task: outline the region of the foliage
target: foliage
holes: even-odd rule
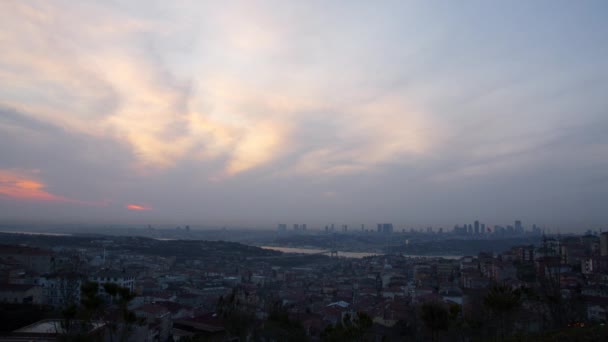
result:
[[[511,313],[520,306],[520,297],[521,295],[519,291],[515,291],[508,286],[504,285],[494,285],[491,289],[487,296],[484,299],[484,305],[488,308],[495,313],[500,314]]]
[[[535,282],[537,278],[536,274],[536,270],[533,264],[531,263],[516,263],[517,277],[519,280],[530,283]]]
[[[335,326],[328,326],[322,334],[322,340],[335,342],[344,341],[367,341],[366,336],[373,324],[371,317],[363,312],[357,312],[356,317],[351,317],[350,315],[346,314],[341,321],[338,321]]]
[[[439,332],[448,330],[450,313],[448,311],[445,304],[438,302],[433,301],[422,304],[420,311],[420,315],[426,327],[430,330],[433,340],[439,337],[438,336]]]
[[[128,310],[128,304],[135,298],[135,294],[131,292],[128,288],[124,288],[112,283],[105,283],[103,286],[105,292],[110,298],[112,303],[115,304],[118,310],[118,315],[112,315],[110,320],[106,320],[107,323],[113,334],[117,334],[120,341],[126,341],[131,333],[132,333],[133,327],[138,321],[134,312]]]
[[[307,341],[306,332],[300,322],[291,320],[285,307],[278,301],[273,303],[269,309],[269,316],[260,329],[256,329],[254,340],[281,341]]]
[[[504,340],[505,334],[511,330],[510,328],[512,324],[512,316],[521,305],[521,291],[512,289],[511,287],[504,285],[494,285],[484,299],[484,306],[489,309],[496,321],[497,325],[497,331],[501,339]]]
[[[239,297],[247,294],[242,294],[238,288],[235,288],[227,298],[220,297],[216,306],[216,312],[223,321],[226,329],[231,335],[238,337],[243,340],[246,340],[253,330],[255,323],[255,315],[241,301]]]
[[[94,322],[104,322],[111,332],[108,336],[111,341],[115,334],[121,342],[128,340],[133,326],[138,321],[134,313],[128,310],[128,304],[136,296],[127,288],[123,288],[115,284],[107,283],[102,286],[110,301],[105,301],[99,293],[100,285],[95,282],[87,282],[81,285],[81,300],[80,307],[74,304],[66,307],[61,311],[62,319],[61,324],[64,331],[58,339],[68,341],[83,341],[90,340],[91,337],[85,334],[91,329]],[[115,315],[117,309],[119,314]]]

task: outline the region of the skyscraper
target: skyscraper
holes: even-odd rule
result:
[[[514,228],[515,232],[520,234],[524,232],[523,225],[522,227],[522,222],[520,220],[516,220],[514,224]]]
[[[378,232],[385,233],[392,233],[393,231],[393,225],[390,223],[385,223],[381,224],[377,224]]]
[[[478,220],[477,219],[474,223],[474,229],[475,235],[477,235],[481,232],[479,232],[480,224]]]
[[[600,236],[600,255],[603,256],[608,256],[608,232],[602,232]]]

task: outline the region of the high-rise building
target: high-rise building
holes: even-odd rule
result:
[[[600,255],[603,256],[608,256],[608,232],[602,232],[600,236]]]
[[[377,226],[378,232],[385,233],[392,233],[393,231],[393,225],[390,223],[384,223],[382,224],[378,224]]]
[[[485,224],[483,222],[480,227],[480,230],[482,234],[483,234],[487,233]]]
[[[466,235],[467,233],[466,225],[462,226],[464,227],[460,227],[457,225],[456,224],[453,230],[454,233],[460,235]]]
[[[524,232],[523,225],[522,227],[522,222],[520,220],[516,220],[514,223],[514,228],[516,233],[520,233],[520,234]]]
[[[477,219],[474,223],[474,231],[475,235],[477,235],[481,232],[479,232],[480,224],[478,220]]]

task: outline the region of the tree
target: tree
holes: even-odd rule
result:
[[[87,282],[81,285],[81,305],[84,310],[83,314],[86,321],[90,323],[94,320],[100,318],[103,302],[102,298],[98,295],[99,289],[99,284],[95,282]]]
[[[422,304],[420,311],[421,318],[425,324],[426,328],[430,330],[433,341],[437,340],[441,331],[447,331],[449,324],[449,315],[448,310],[443,303],[433,301]]]
[[[63,341],[89,341],[92,337],[86,334],[94,327],[94,322],[99,320],[101,316],[101,309],[103,302],[97,294],[98,290],[98,284],[88,282],[81,285],[81,305],[79,306],[75,303],[68,304],[61,311],[61,315],[62,319],[57,327],[58,336],[58,340]]]
[[[305,330],[300,322],[290,319],[287,309],[278,300],[270,304],[268,319],[263,323],[261,327],[255,330],[253,340],[274,341],[293,341],[297,342],[302,341],[308,341]]]
[[[133,327],[138,321],[137,317],[132,311],[128,310],[128,304],[135,298],[135,294],[131,292],[128,288],[124,288],[112,283],[107,283],[103,284],[103,288],[108,297],[106,302],[99,294],[100,285],[95,282],[87,282],[82,285],[81,290],[81,313],[83,326],[91,327],[94,322],[104,322],[110,331],[109,337],[111,341],[116,336],[119,341],[127,341],[132,331]]]
[[[121,287],[116,284],[110,283],[105,283],[103,286],[105,292],[110,298],[112,304],[116,305],[118,311],[116,315],[109,315],[110,320],[105,320],[112,332],[112,334],[117,334],[120,341],[126,341],[131,333],[132,333],[133,327],[138,321],[134,312],[128,310],[128,304],[135,298],[135,294],[131,292],[128,288]]]
[[[363,312],[359,311],[353,318],[348,314],[344,315],[343,320],[338,321],[335,326],[328,326],[322,334],[322,339],[325,341],[366,341],[366,335],[373,324],[373,322],[370,316]]]
[[[78,306],[74,304],[70,304],[61,310],[61,316],[62,318],[60,324],[60,333],[69,336],[72,334],[76,324],[76,317],[78,313]]]
[[[490,310],[490,311],[497,320],[498,324],[498,332],[501,340],[504,340],[505,334],[510,325],[512,316],[521,305],[520,299],[521,295],[520,291],[514,290],[510,287],[505,285],[497,285],[492,287],[490,291],[484,299],[484,306]]]
[[[240,298],[241,294],[239,289],[235,288],[227,298],[220,297],[216,306],[216,311],[218,315],[224,322],[225,327],[228,332],[234,336],[238,337],[243,340],[247,340],[255,324],[255,317],[254,313],[249,311],[246,305],[242,304]]]

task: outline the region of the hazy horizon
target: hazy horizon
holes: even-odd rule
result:
[[[399,227],[451,227],[479,220],[489,225],[510,225],[515,220],[566,231],[608,228],[608,46],[608,1],[461,2],[415,1],[345,2],[230,1],[225,3],[198,1],[60,1],[0,1],[0,208],[0,222],[32,222],[110,224],[154,224],[276,227],[277,223],[317,225],[391,222]]]

